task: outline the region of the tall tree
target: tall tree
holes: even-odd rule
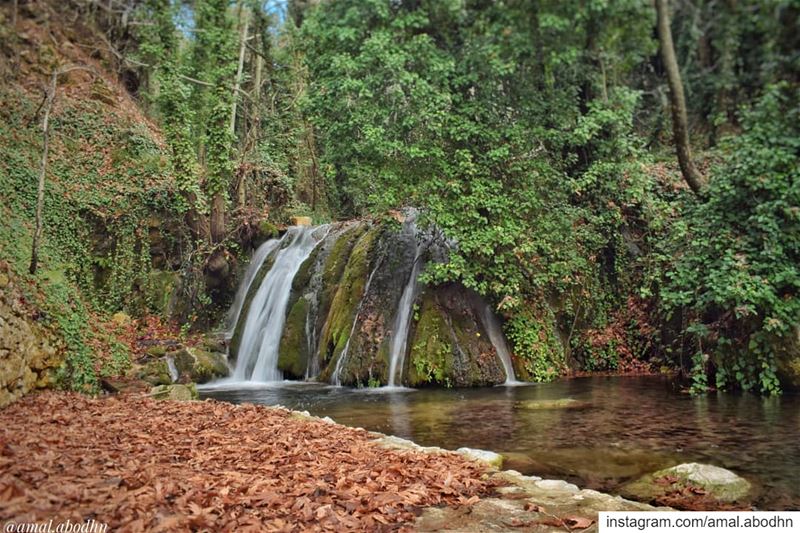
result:
[[[194,52],[194,65],[200,79],[211,86],[200,85],[201,101],[209,113],[197,127],[204,130],[201,141],[204,148],[201,152],[206,153],[206,170],[205,191],[211,202],[210,231],[212,243],[220,243],[224,238],[228,186],[232,175],[233,167],[232,149],[235,137],[230,127],[231,116],[234,103],[234,83],[238,62],[234,26],[229,10],[229,0],[198,0],[195,4],[196,28],[197,33]]]
[[[688,122],[685,98],[681,76],[676,57],[670,25],[668,0],[655,0],[657,15],[657,31],[660,44],[661,56],[667,76],[670,96],[674,142],[680,168],[683,176],[689,186],[694,192],[699,194],[705,186],[705,180],[694,164],[688,137]]]

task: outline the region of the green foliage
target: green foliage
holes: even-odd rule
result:
[[[519,312],[517,355],[530,363],[537,379],[554,376],[560,370],[521,329],[533,321],[524,316],[530,305],[539,306],[553,295],[576,295],[594,300],[589,306],[613,306],[607,294],[627,270],[628,252],[619,235],[631,215],[639,215],[651,191],[641,165],[642,147],[632,128],[639,93],[619,86],[636,64],[654,50],[650,35],[653,14],[638,2],[590,3],[589,12],[569,2],[471,5],[460,2],[424,2],[410,6],[377,1],[324,3],[308,14],[301,30],[312,81],[305,106],[320,131],[323,164],[350,212],[379,211],[408,202],[424,208],[424,221],[439,228],[451,244],[448,262],[433,264],[425,275],[430,282],[457,280],[485,295],[491,295],[513,319]],[[596,39],[587,51],[586,39]]]
[[[91,313],[108,313],[136,305],[133,296],[147,284],[150,263],[147,220],[153,212],[165,209],[174,200],[169,188],[168,160],[144,126],[109,112],[101,103],[90,100],[73,100],[61,94],[58,111],[52,118],[51,149],[44,198],[44,228],[39,269],[35,277],[29,278],[29,300],[41,307],[43,314],[62,338],[66,349],[66,361],[58,376],[63,386],[87,392],[96,392],[98,384],[98,358],[91,347],[96,334]],[[5,222],[0,226],[0,252],[19,276],[25,278],[29,259],[36,192],[36,175],[41,147],[41,134],[37,120],[32,120],[36,105],[24,93],[7,87],[0,97],[10,105],[4,106],[0,120],[0,148],[5,156],[0,163],[0,194],[4,199],[1,212]],[[123,368],[127,359],[120,346],[112,349],[111,367]]]
[[[713,352],[717,387],[737,385],[746,390],[778,392],[775,358],[792,336],[800,317],[800,301],[797,297],[800,279],[797,267],[800,257],[800,156],[800,109],[797,89],[782,84],[768,89],[756,105],[742,114],[743,134],[726,140],[725,149],[728,154],[723,164],[714,169],[707,201],[692,206],[687,213],[688,224],[687,245],[668,275],[668,285],[661,294],[668,309],[688,308],[699,326],[689,330],[704,352]]]
[[[505,329],[509,339],[513,343],[514,353],[521,357],[526,379],[532,381],[548,381],[558,376],[566,367],[564,349],[559,340],[555,331],[555,318],[549,309],[534,314],[532,307],[527,307],[525,311],[517,313],[507,322]]]

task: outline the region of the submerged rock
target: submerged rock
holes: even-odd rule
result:
[[[199,395],[196,387],[194,383],[190,383],[188,384],[183,384],[161,385],[152,388],[149,395],[150,396],[157,400],[191,401],[195,400],[199,400]]]
[[[624,496],[643,501],[654,501],[667,495],[688,487],[695,487],[703,490],[710,497],[721,502],[733,502],[745,500],[751,490],[751,484],[745,479],[728,470],[716,466],[697,463],[686,463],[652,473],[624,486],[621,491]]]
[[[532,400],[517,402],[514,404],[515,408],[530,410],[566,409],[575,409],[586,408],[591,405],[587,402],[581,401],[570,398],[561,398],[563,399],[545,400]]]

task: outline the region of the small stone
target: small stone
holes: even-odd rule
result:
[[[536,482],[536,486],[542,489],[549,490],[558,490],[572,492],[576,492],[580,489],[575,485],[567,482],[563,480],[541,480]]]
[[[464,447],[465,448],[459,448],[456,452],[461,454],[472,460],[484,462],[498,469],[502,468],[504,459],[503,456],[494,452],[484,450],[468,448]]]

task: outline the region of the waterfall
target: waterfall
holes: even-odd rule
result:
[[[226,329],[224,334],[225,340],[230,340],[233,336],[243,306],[252,283],[261,267],[267,258],[277,247],[281,241],[278,239],[272,239],[265,242],[259,246],[253,255],[244,275],[242,282],[237,291],[234,301],[226,318]]]
[[[506,376],[505,385],[511,385],[519,384],[515,376],[511,359],[510,351],[507,344],[500,324],[489,304],[484,304],[481,309],[481,320],[488,334],[489,338],[497,353],[503,365]]]
[[[418,284],[417,280],[420,268],[420,256],[421,248],[416,240],[416,225],[412,217],[407,220],[408,224],[407,229],[411,234],[414,240],[414,260],[411,272],[402,294],[395,316],[390,347],[390,366],[388,378],[388,387],[393,387],[397,385],[395,378],[401,384],[401,378],[403,366],[405,356],[413,306],[417,292]]]
[[[283,379],[282,372],[277,369],[279,343],[285,322],[292,281],[300,266],[309,256],[318,242],[315,234],[318,230],[327,231],[327,225],[315,228],[307,227],[291,227],[280,242],[280,248],[275,256],[274,264],[264,278],[253,298],[246,316],[233,376],[233,381],[279,381]]]
[[[172,383],[176,383],[180,376],[173,357],[169,356],[165,356],[165,360],[168,368],[168,372]]]
[[[380,256],[375,265],[367,280],[362,297],[357,307],[348,338],[342,351],[339,356],[336,366],[332,375],[333,384],[337,386],[341,386],[340,374],[347,356],[350,344],[357,325],[359,316],[364,303],[367,297],[372,280],[382,261],[383,256]]]

